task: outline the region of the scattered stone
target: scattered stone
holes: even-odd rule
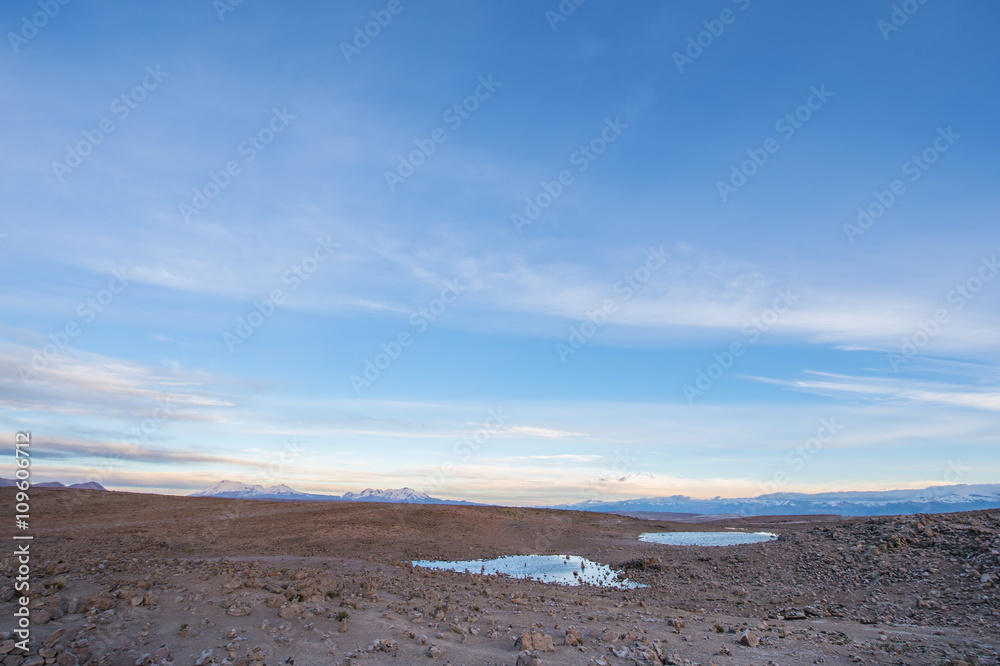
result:
[[[521,650],[517,657],[516,666],[542,666],[542,662],[537,651]]]

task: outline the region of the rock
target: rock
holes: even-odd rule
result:
[[[170,659],[170,651],[166,646],[162,646],[155,652],[153,656],[157,663]]]
[[[283,619],[289,619],[301,617],[303,613],[303,608],[298,604],[293,604],[281,607],[279,610],[278,615]]]
[[[583,644],[582,636],[579,630],[573,627],[569,627],[566,631],[566,635],[564,640],[564,644],[570,646],[578,646]]]
[[[440,657],[442,653],[441,650],[432,644],[432,645],[428,647],[425,654],[429,657],[434,658]]]
[[[541,666],[542,662],[537,652],[537,651],[522,650],[518,655],[516,663],[516,666]]]
[[[138,658],[134,663],[135,666],[145,666],[153,664],[153,656],[149,653],[145,653]]]
[[[46,609],[41,609],[31,613],[31,620],[33,624],[42,625],[50,622],[53,618],[52,613]]]
[[[99,611],[103,611],[111,609],[115,607],[116,603],[115,599],[108,595],[104,594],[95,594],[89,598],[85,607],[87,611],[95,608]]]
[[[743,632],[739,639],[739,643],[745,646],[750,647],[759,647],[760,642],[756,635],[748,630]]]
[[[200,656],[195,662],[195,666],[206,666],[213,663],[213,650],[209,649],[203,650]]]
[[[532,631],[527,631],[519,637],[516,644],[516,648],[521,651],[533,651],[555,652],[554,641],[551,636],[540,632]]]
[[[240,603],[230,606],[226,611],[228,615],[236,617],[243,616],[247,616],[251,614],[251,609],[248,605]]]
[[[65,634],[67,630],[65,627],[63,627],[54,632],[46,638],[44,645],[47,647],[50,647],[56,644]]]
[[[59,666],[76,666],[81,662],[73,652],[64,651],[57,656],[55,662]],[[81,657],[87,653],[86,659],[89,659],[89,654],[83,650],[80,650]]]
[[[21,664],[21,666],[43,666],[45,663],[45,659],[37,655],[26,658]],[[6,664],[6,659],[4,663]]]

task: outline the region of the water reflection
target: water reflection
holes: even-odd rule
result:
[[[608,588],[629,589],[646,586],[627,580],[622,572],[616,571],[607,566],[578,556],[556,555],[526,555],[502,557],[490,560],[450,561],[412,561],[413,566],[435,569],[440,569],[483,574],[503,574],[518,578],[525,578],[542,582],[574,585],[589,584]]]

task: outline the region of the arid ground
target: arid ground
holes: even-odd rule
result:
[[[3,524],[0,570],[6,578],[0,600],[0,659],[4,665],[75,664],[449,664],[847,664],[997,664],[1000,645],[1000,511],[903,517],[838,519],[827,517],[734,518],[721,523],[671,523],[608,514],[511,508],[345,503],[288,503],[37,489],[31,493],[32,651],[25,655],[13,645],[16,563],[13,520]],[[530,553],[579,555],[614,567],[649,587],[629,590],[561,586],[494,576],[418,569],[408,563],[414,559],[468,559]],[[775,532],[779,541],[728,547],[677,547],[638,542],[641,532],[719,530],[724,527]],[[13,489],[2,489],[0,501],[13,508]]]

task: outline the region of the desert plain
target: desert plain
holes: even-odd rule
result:
[[[870,518],[823,516],[742,517],[707,523],[676,523],[610,514],[521,508],[337,502],[274,502],[91,491],[34,489],[31,494],[30,650],[16,648],[14,524],[3,524],[0,662],[5,666],[275,664],[578,665],[670,664],[767,665],[774,664],[1000,664],[1000,511]],[[642,587],[630,589],[558,585],[494,575],[431,570],[410,565],[413,560],[465,560],[527,554],[577,555],[611,567]],[[725,547],[669,546],[638,541],[639,533],[720,530],[769,531],[780,536],[772,542]],[[13,507],[14,490],[4,488],[0,500]]]

